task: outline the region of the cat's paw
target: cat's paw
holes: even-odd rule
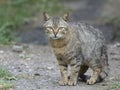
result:
[[[60,80],[59,83],[59,85],[64,86],[68,84],[68,80]]]
[[[87,80],[87,84],[91,85],[96,83],[96,79],[94,78],[89,78],[91,79]]]
[[[77,85],[77,80],[69,80],[68,83],[68,85],[73,86]]]

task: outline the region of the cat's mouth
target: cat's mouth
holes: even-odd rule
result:
[[[53,37],[51,38],[55,40],[60,39],[59,37]]]
[[[62,36],[61,36],[57,35],[59,36],[55,35],[49,38],[52,38],[50,39],[57,40],[65,38]]]
[[[56,35],[52,36],[54,37],[50,37],[55,40],[61,38]]]
[[[56,36],[52,37],[51,38],[51,39],[56,40],[62,39],[62,37]]]

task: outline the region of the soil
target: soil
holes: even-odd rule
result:
[[[109,77],[104,80],[103,82],[97,83],[94,85],[88,85],[84,82],[79,80],[77,86],[59,86],[58,82],[60,78],[60,73],[58,64],[56,59],[50,47],[51,46],[45,46],[33,45],[27,44],[28,48],[25,49],[21,52],[17,52],[13,51],[11,47],[6,46],[2,47],[0,47],[0,66],[3,67],[7,68],[16,76],[17,80],[14,80],[15,87],[14,90],[79,90],[77,89],[82,90],[115,90],[117,89],[112,89],[114,85],[115,84],[120,82],[120,73],[119,71],[120,67],[119,62],[120,64],[120,49],[119,45],[118,47],[114,45],[108,45],[108,50],[109,62],[110,72]],[[86,75],[90,75],[92,74],[90,70],[87,71]]]
[[[109,66],[110,70],[109,77],[108,77],[103,81],[94,85],[88,85],[84,82],[79,80],[77,86],[59,86],[58,82],[60,78],[60,74],[59,67],[57,61],[49,44],[47,40],[41,27],[31,27],[31,23],[28,27],[21,31],[19,35],[21,38],[21,45],[20,43],[19,47],[24,47],[22,51],[18,52],[19,51],[13,51],[13,46],[0,46],[0,67],[4,67],[6,68],[16,76],[17,78],[18,79],[12,81],[15,85],[14,90],[84,90],[116,90],[118,89],[114,87],[114,84],[119,84],[120,82],[120,71],[119,73],[120,65],[120,45],[119,43],[113,44],[107,44],[108,48]],[[81,15],[80,17],[83,18],[85,22],[92,23],[94,23],[94,25],[98,25],[96,22],[97,17],[98,19],[98,11],[96,10],[97,11],[96,15],[94,15],[96,17],[92,17],[93,12],[95,14],[94,10],[87,11],[90,13],[89,15],[84,12],[86,6],[90,0],[80,0],[84,7],[73,7],[75,6],[75,2],[69,5],[75,9],[78,9],[71,15],[74,17],[73,20],[77,21],[77,17],[79,20],[79,17],[80,13],[82,13],[82,17]],[[95,5],[94,8],[97,8],[98,5],[96,5],[97,1],[99,1],[100,5],[103,5],[102,0],[91,0],[91,4],[90,2],[89,5]],[[89,69],[87,73],[85,74],[90,75],[92,74],[92,73],[90,69]],[[91,19],[84,19],[86,17]],[[98,10],[101,11],[101,9]],[[80,11],[82,10],[83,12]],[[75,16],[77,15],[78,17]],[[28,29],[30,30],[25,30]],[[79,14],[78,12],[79,10]]]

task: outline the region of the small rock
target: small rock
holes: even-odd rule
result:
[[[114,47],[120,47],[120,43],[116,43],[115,42]]]
[[[31,56],[25,53],[21,53],[20,52],[19,57],[26,60],[31,60],[32,59]]]
[[[23,46],[19,45],[13,45],[12,50],[15,52],[23,52]]]
[[[0,50],[0,54],[3,54],[5,52],[2,50]]]
[[[27,57],[26,60],[31,60],[31,58],[29,57]]]
[[[53,67],[47,67],[48,70],[53,70]]]
[[[110,77],[109,80],[114,80],[115,78],[114,77]]]
[[[21,68],[20,70],[19,68],[18,72],[22,72]]]
[[[40,76],[40,74],[39,73],[35,73],[34,76]]]
[[[26,56],[23,54],[19,54],[20,59],[21,58],[24,58]]]

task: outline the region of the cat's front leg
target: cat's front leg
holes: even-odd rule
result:
[[[67,67],[68,65],[61,60],[58,60],[58,61],[60,68],[61,76],[61,80],[59,82],[60,85],[64,86],[68,84],[68,78],[67,71]]]
[[[77,85],[78,77],[79,72],[80,68],[80,63],[76,61],[76,59],[72,60],[70,64],[71,68],[71,72],[70,77],[68,83],[68,85],[73,86]]]

